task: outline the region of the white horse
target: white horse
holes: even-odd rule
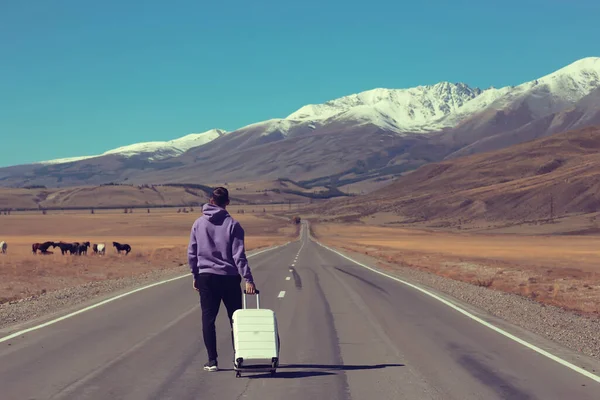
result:
[[[105,244],[102,243],[97,245],[98,254],[103,255],[105,254],[106,247]]]
[[[5,254],[7,253],[7,243],[4,241],[0,241],[0,253]]]

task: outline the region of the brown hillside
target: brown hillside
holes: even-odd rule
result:
[[[325,213],[339,215],[366,215],[382,212],[392,212],[400,216],[400,222],[443,220],[463,221],[476,220],[501,221],[535,220],[549,218],[553,207],[553,216],[577,213],[587,213],[600,211],[600,127],[572,131],[513,146],[496,152],[486,153],[424,166],[412,173],[399,178],[390,185],[369,195],[344,201],[332,201],[326,208]]]
[[[0,188],[0,210],[13,209],[56,209],[146,207],[191,206],[206,202],[208,198],[204,191],[196,187],[165,186],[157,185],[103,185],[60,188]],[[309,199],[302,194],[311,192],[288,182],[270,181],[260,182],[230,183],[215,183],[209,186],[226,186],[230,191],[233,204],[251,203],[258,204],[283,203],[308,203]],[[293,193],[285,192],[290,189]],[[322,190],[326,188],[316,188]]]

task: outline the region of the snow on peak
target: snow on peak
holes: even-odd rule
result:
[[[107,151],[102,155],[117,154],[125,156],[131,156],[143,153],[159,153],[150,158],[154,160],[164,158],[175,156],[183,153],[191,148],[200,146],[210,142],[215,139],[227,133],[226,131],[218,129],[214,129],[201,133],[193,133],[180,138],[168,141],[158,141],[138,143],[121,147]]]
[[[472,99],[480,95],[483,91],[478,88],[472,88],[463,83],[441,82],[435,85],[419,86],[407,89],[389,89],[379,88],[343,97],[321,104],[313,104],[305,106],[288,116],[286,120],[305,121],[311,121],[332,119],[346,119],[371,120],[385,125],[393,129],[401,129],[422,130],[429,124],[455,111]]]
[[[493,87],[483,90],[461,83],[440,82],[434,85],[420,86],[407,89],[386,89],[380,88],[346,96],[320,104],[309,104],[289,115],[286,120],[302,123],[317,121],[332,121],[345,120],[360,123],[372,123],[399,132],[428,132],[455,126],[465,119],[488,108],[501,109],[520,101],[526,101],[533,115],[538,117],[555,112],[580,100],[594,89],[600,87],[600,58],[590,57],[575,62],[547,76],[516,86],[510,86],[497,89]]]
[[[63,158],[51,160],[40,162],[40,164],[49,165],[58,164],[62,164],[79,161],[92,158],[99,157],[97,156],[79,156],[77,157],[73,157]]]
[[[577,101],[589,93],[596,88],[600,87],[600,58],[596,57],[589,57],[577,61],[548,75],[533,81],[538,85],[545,85],[554,95],[562,97],[570,101]]]
[[[469,102],[457,112],[443,119],[442,123],[448,126],[454,126],[466,118],[488,108],[499,110],[521,102],[525,102],[534,119],[559,111],[576,103],[596,89],[600,87],[600,58],[591,57],[579,60],[565,67],[543,77],[515,86],[510,86],[498,89],[488,89],[480,96]]]
[[[147,159],[151,161],[177,156],[192,148],[201,146],[210,142],[228,133],[227,131],[219,129],[214,129],[201,133],[193,133],[174,140],[145,142],[124,146],[107,151],[100,155],[64,158],[40,162],[45,165],[56,164],[60,164],[78,161],[98,157],[105,155],[117,154],[127,157],[143,154],[147,154]]]

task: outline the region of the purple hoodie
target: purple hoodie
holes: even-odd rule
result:
[[[240,275],[248,282],[254,282],[245,253],[244,242],[244,231],[240,224],[232,218],[226,210],[215,205],[205,204],[203,208],[203,216],[197,219],[192,227],[188,249],[188,262],[192,273],[195,277],[199,274],[208,273],[220,275]]]

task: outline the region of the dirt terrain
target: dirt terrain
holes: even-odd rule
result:
[[[94,209],[129,207],[144,208],[144,207],[193,206],[204,203],[208,200],[206,191],[199,187],[189,186],[133,185],[104,185],[102,186],[88,186],[61,188],[0,188],[0,212],[9,209],[79,209],[83,208]],[[301,194],[325,189],[319,188],[307,190],[290,183],[275,181],[265,181],[263,182],[237,183],[217,183],[212,186],[225,186],[230,190],[232,201],[238,204],[251,204],[258,205],[263,204],[290,203],[297,204],[310,202],[309,198]],[[208,190],[211,186],[203,187]]]
[[[457,228],[478,221],[478,228],[500,226],[510,223],[531,223],[600,211],[600,128],[586,128],[524,143],[503,150],[430,164],[397,179],[393,183],[366,196],[335,200],[320,207],[319,212],[338,219],[356,220],[382,213],[395,216],[392,222],[398,224],[409,224],[420,223],[429,227],[450,227]]]
[[[8,253],[0,256],[0,303],[28,297],[63,288],[101,280],[128,277],[158,269],[176,268],[186,262],[186,250],[190,229],[194,221],[199,215],[199,208],[193,213],[179,213],[174,209],[163,209],[145,213],[124,214],[118,211],[99,211],[94,214],[73,212],[67,213],[14,213],[0,218],[0,239],[8,242]],[[262,215],[239,214],[234,207],[231,214],[241,222],[246,232],[246,243],[248,250],[284,243],[290,240],[296,233],[296,228],[285,220]],[[59,248],[49,250],[55,253],[47,256],[31,254],[31,243],[51,241],[106,243],[106,256],[93,255],[91,248],[88,256],[61,256]],[[111,245],[113,241],[131,244],[132,250],[128,256],[118,255]]]
[[[531,298],[542,303],[555,305],[569,310],[600,315],[600,236],[547,236],[455,233],[347,224],[320,224],[313,225],[314,234],[326,244],[371,255],[387,263],[409,267],[496,290],[514,293]],[[381,268],[391,268],[382,263]]]

